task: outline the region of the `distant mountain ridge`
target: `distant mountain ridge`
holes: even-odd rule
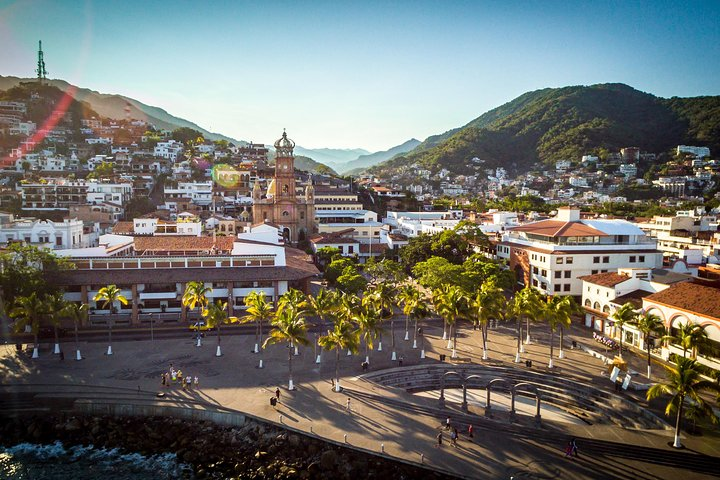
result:
[[[318,162],[325,164],[333,168],[355,159],[362,155],[370,154],[371,152],[361,148],[347,149],[320,148],[314,149],[310,149],[297,145],[294,150],[295,154],[311,158]]]
[[[464,126],[428,138],[409,153],[398,156],[370,169],[375,174],[390,174],[398,168],[416,164],[435,172],[444,167],[454,174],[466,174],[474,172],[470,160],[475,157],[482,159],[486,168],[504,167],[511,171],[522,172],[538,161],[548,164],[561,159],[579,160],[583,154],[618,150],[623,147],[635,146],[649,152],[662,153],[682,143],[710,147],[712,153],[717,154],[720,148],[720,96],[663,99],[634,89],[629,86],[617,83],[542,89],[526,93],[507,103],[487,112]]]
[[[409,152],[422,143],[418,140],[413,138],[400,145],[391,148],[387,150],[359,156],[355,159],[337,167],[340,172],[346,174],[351,174],[358,173],[368,168],[383,162],[403,153]]]
[[[76,87],[75,100],[87,102],[99,115],[112,119],[121,120],[126,118],[126,106],[130,107],[130,118],[146,121],[161,129],[173,130],[180,127],[187,127],[200,131],[207,139],[214,140],[224,139],[237,145],[245,142],[217,133],[211,132],[192,122],[170,114],[162,108],[151,106],[126,96],[115,94],[104,94],[85,88]],[[22,78],[11,76],[0,76],[0,90],[7,90],[24,82],[36,81],[36,78]],[[65,91],[72,85],[65,81],[57,79],[49,79],[46,83]]]

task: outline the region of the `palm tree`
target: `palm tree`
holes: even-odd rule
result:
[[[562,336],[565,328],[568,328],[571,324],[571,315],[578,310],[577,305],[571,296],[550,296],[543,307],[543,312],[550,328],[551,333],[550,346],[550,355],[548,368],[553,368],[554,333],[558,327],[561,333],[560,342],[560,354],[559,358],[564,358],[562,351],[563,338]]]
[[[396,360],[397,356],[395,348],[394,315],[394,306],[397,301],[396,296],[398,291],[393,284],[388,282],[381,282],[372,286],[368,291],[366,296],[380,313],[380,321],[385,321],[390,320],[391,328],[391,342],[392,352],[391,359]],[[378,351],[382,351],[382,333],[380,333],[378,345]]]
[[[45,302],[39,298],[35,292],[27,296],[15,297],[14,306],[8,315],[16,320],[15,327],[15,332],[18,333],[25,330],[29,326],[34,338],[34,342],[32,358],[39,358],[38,347],[38,336],[41,316],[48,312],[47,306]]]
[[[676,366],[664,366],[667,372],[667,380],[663,383],[659,383],[652,385],[646,394],[647,401],[668,394],[671,398],[666,407],[665,414],[668,416],[675,412],[677,413],[673,447],[681,449],[680,432],[684,405],[686,398],[703,408],[706,404],[702,396],[702,392],[720,393],[720,386],[716,382],[703,379],[697,367],[696,360],[678,356]]]
[[[487,279],[481,286],[474,297],[469,298],[469,315],[475,326],[480,326],[483,345],[483,361],[488,359],[487,351],[488,325],[491,318],[501,316],[502,314],[502,306],[505,300],[501,290],[492,279]]]
[[[241,318],[241,322],[245,323],[250,322],[256,322],[256,337],[254,353],[260,353],[259,347],[262,343],[262,326],[264,321],[269,321],[273,316],[273,303],[266,301],[264,292],[260,291],[252,291],[245,299],[246,311],[247,315]],[[259,364],[259,368],[263,368],[263,361],[261,357]]]
[[[290,310],[296,314],[304,317],[307,312],[307,298],[304,293],[296,289],[290,289],[278,299],[278,312],[285,310]],[[291,342],[291,348],[293,351],[294,355],[299,355],[298,345]]]
[[[112,315],[115,309],[114,303],[118,302],[126,306],[129,303],[126,297],[122,294],[120,289],[116,285],[112,284],[105,287],[102,287],[94,297],[93,300],[97,302],[99,301],[103,301],[103,309],[110,309]],[[108,346],[107,355],[112,355],[112,331],[113,321],[110,315],[108,322],[109,344]]]
[[[336,318],[342,319],[351,324],[354,324],[354,317],[356,313],[361,306],[361,300],[357,295],[341,292],[338,297],[338,307],[336,313]],[[354,352],[348,348],[347,352],[347,356],[351,356]]]
[[[323,349],[336,351],[335,380],[335,391],[340,393],[339,367],[340,355],[340,351],[346,349],[353,353],[357,353],[359,340],[357,331],[351,322],[343,318],[337,318],[334,323],[333,330],[328,330],[327,334],[319,338],[318,342]]]
[[[86,323],[88,316],[88,304],[80,304],[73,302],[68,302],[65,308],[65,314],[73,320],[75,336],[76,352],[76,361],[82,360],[82,357],[79,348],[78,329],[80,324]]]
[[[292,359],[293,355],[292,348],[293,345],[306,345],[309,343],[307,339],[307,326],[302,315],[301,310],[289,304],[282,305],[282,297],[280,298],[278,309],[273,317],[272,322],[273,328],[271,329],[268,337],[263,344],[264,349],[269,344],[284,342],[288,344],[289,379],[288,390],[294,390],[292,367]]]
[[[662,321],[659,316],[651,313],[644,312],[636,317],[634,323],[639,331],[642,332],[646,344],[647,354],[647,378],[651,379],[651,335],[654,333],[658,333],[664,331],[664,326]]]
[[[364,297],[361,302],[359,307],[355,311],[352,318],[354,322],[358,325],[360,335],[363,339],[365,343],[365,349],[366,355],[365,362],[370,363],[369,350],[374,348],[374,340],[381,336],[382,330],[380,316],[372,302],[368,300],[368,297]]]
[[[337,311],[339,305],[339,301],[337,293],[323,288],[314,296],[308,296],[306,301],[308,313],[317,316],[321,325],[323,329],[325,326],[326,319]],[[316,352],[316,363],[320,363],[321,359],[321,354]]]
[[[414,303],[419,294],[418,290],[413,284],[409,283],[404,285],[400,288],[398,298],[402,305],[402,310],[405,317],[405,335],[404,340],[407,341],[409,340],[409,322],[410,316],[408,312],[408,304]]]
[[[619,330],[619,344],[620,348],[619,353],[620,358],[622,358],[623,344],[623,328],[626,323],[632,322],[636,315],[635,308],[631,302],[627,302],[614,312],[611,317],[615,323],[615,325]]]
[[[455,285],[451,285],[440,291],[440,295],[436,303],[439,315],[445,319],[450,328],[452,340],[452,351],[451,358],[457,358],[457,333],[458,321],[466,316],[468,311],[467,304],[467,300],[461,287]]]
[[[676,329],[676,333],[663,337],[664,340],[667,340],[674,344],[681,346],[683,350],[683,357],[686,357],[688,351],[691,351],[691,357],[695,359],[697,352],[697,348],[707,342],[708,338],[707,333],[704,326],[689,322],[680,325],[680,328]]]
[[[447,330],[448,326],[447,321],[440,313],[441,306],[442,302],[442,298],[449,286],[448,284],[444,284],[439,287],[433,290],[432,289],[431,299],[433,306],[434,311],[443,318],[443,331],[442,340],[448,340],[448,334]],[[449,346],[449,340],[448,342],[448,348]]]
[[[413,349],[417,348],[418,322],[429,315],[430,311],[427,300],[424,294],[417,289],[413,289],[411,294],[407,295],[403,300],[403,312],[407,318],[414,318]],[[421,358],[425,358],[424,349],[424,343],[421,349]]]
[[[48,318],[54,330],[54,334],[55,342],[53,352],[55,354],[60,354],[60,349],[58,329],[61,323],[61,318],[65,315],[65,311],[67,304],[62,293],[57,292],[52,294],[46,294],[44,297],[44,302],[46,303],[48,311]]]
[[[182,305],[192,311],[197,307],[199,312],[207,308],[208,302],[207,295],[212,292],[212,287],[206,287],[203,282],[191,281],[187,283],[181,301]],[[197,330],[197,345],[199,348],[202,344],[201,339],[201,332],[199,328]]]
[[[216,356],[218,357],[222,356],[221,347],[220,326],[223,324],[233,323],[237,322],[237,317],[228,317],[227,308],[227,302],[223,302],[219,299],[215,303],[211,304],[205,309],[202,311],[202,315],[205,319],[209,328],[216,328],[217,336],[217,343]]]
[[[531,322],[537,322],[540,318],[539,314],[542,308],[543,298],[541,293],[531,286],[527,286],[515,295],[519,304],[517,305],[521,316],[525,317],[526,323],[526,335],[525,344],[531,344],[530,329]]]

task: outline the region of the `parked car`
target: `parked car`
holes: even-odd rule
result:
[[[195,322],[189,326],[189,330],[197,332],[198,331],[205,331],[210,330],[210,328],[206,323],[205,321],[197,321],[199,322]]]

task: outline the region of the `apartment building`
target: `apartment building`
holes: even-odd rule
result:
[[[508,228],[497,245],[497,257],[507,261],[520,284],[531,285],[546,294],[554,294],[580,296],[582,292],[581,276],[613,271],[626,267],[641,268],[658,268],[662,266],[662,254],[657,249],[656,242],[633,224],[624,220],[580,220],[580,210],[570,207],[561,207],[554,218]]]
[[[48,249],[62,249],[86,247],[93,246],[96,239],[92,235],[92,231],[86,233],[83,221],[75,219],[66,219],[61,222],[56,222],[28,217],[15,218],[12,214],[0,213],[0,242],[4,243],[15,242],[20,242]]]

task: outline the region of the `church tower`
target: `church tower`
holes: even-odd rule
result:
[[[315,224],[315,206],[314,189],[311,185],[301,197],[297,197],[294,164],[294,151],[295,144],[284,131],[282,137],[274,143],[276,153],[274,177],[269,184],[264,198],[257,182],[253,190],[253,222],[270,222],[279,226],[283,234],[289,242],[294,243],[305,240],[316,231]]]

